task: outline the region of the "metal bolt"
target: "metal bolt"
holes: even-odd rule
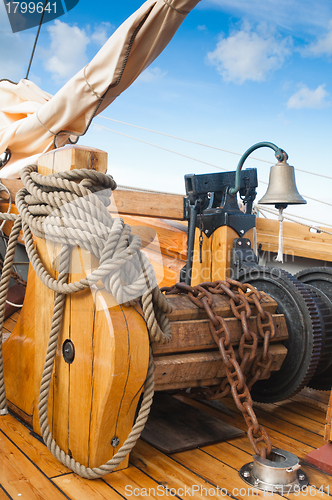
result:
[[[239,233],[244,234],[245,231],[243,229],[239,231],[241,232]]]
[[[243,245],[242,244],[242,241],[238,241],[237,244],[239,246]]]
[[[209,234],[207,233],[209,232],[206,228],[205,233],[205,234]]]
[[[112,447],[114,447],[114,448],[118,446],[119,442],[119,438],[115,436],[115,437],[112,438],[111,443]]]
[[[243,477],[248,478],[250,476],[250,472],[248,471],[244,471],[243,473]]]
[[[250,246],[250,241],[247,241],[246,244],[248,246]]]
[[[299,480],[304,480],[305,479],[305,475],[303,474],[299,474],[298,478],[299,476]]]

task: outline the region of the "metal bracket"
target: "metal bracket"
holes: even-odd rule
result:
[[[197,228],[202,218],[204,228],[203,230],[205,235],[209,238],[213,234],[215,230],[222,226],[227,226],[232,228],[240,237],[242,236],[256,225],[256,216],[249,214],[245,214],[240,211],[238,213],[226,212],[221,209],[215,209],[210,211],[205,209],[203,216],[197,215],[197,222],[196,224]]]
[[[256,196],[257,178],[257,169],[248,169],[241,172],[239,193],[247,207],[247,213],[241,211],[238,204],[236,195],[229,195],[229,187],[235,183],[235,172],[226,172],[200,175],[190,174],[185,176],[185,181],[187,197],[184,198],[184,219],[189,221],[187,252],[186,274],[185,279],[186,284],[190,284],[192,268],[195,233],[196,228],[199,228],[206,237],[210,237],[216,229],[222,226],[228,226],[235,230],[240,237],[256,225],[256,217],[251,214],[252,203]]]
[[[246,213],[242,212],[239,207],[237,201],[236,196],[231,196],[228,192],[229,188],[235,180],[235,172],[230,172],[210,174],[200,174],[202,175],[189,174],[185,176],[185,180],[187,197],[184,198],[184,220],[190,220],[193,206],[199,205],[200,209],[196,216],[195,225],[197,227],[204,226],[203,230],[206,236],[210,237],[217,228],[227,225],[236,231],[241,238],[247,231],[255,226],[256,220],[255,216],[251,214],[252,203],[256,196],[257,178],[257,173],[256,169],[248,169],[241,172],[241,179],[240,194],[247,207]]]
[[[247,238],[236,238],[233,242],[233,247],[231,250],[231,268],[234,274],[232,275],[238,276],[240,269],[243,267],[244,263],[246,267],[251,266],[258,266],[258,259],[254,251],[251,247],[251,241]]]

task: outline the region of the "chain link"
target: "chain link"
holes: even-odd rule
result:
[[[226,371],[226,378],[222,381],[221,385],[207,388],[199,388],[197,393],[193,390],[192,394],[203,394],[210,400],[220,399],[231,393],[237,407],[241,412],[248,427],[248,437],[256,454],[265,457],[270,455],[272,448],[270,439],[264,427],[259,424],[254,410],[250,390],[253,384],[260,378],[269,378],[272,364],[272,357],[269,351],[270,340],[275,336],[276,328],[274,319],[271,313],[263,310],[261,293],[251,285],[231,279],[225,281],[204,282],[197,286],[190,286],[182,283],[178,283],[172,287],[165,287],[160,290],[168,294],[187,293],[189,298],[200,308],[204,309],[210,321],[210,331],[219,349]],[[220,294],[227,295],[230,299],[230,305],[234,316],[241,322],[242,332],[238,350],[240,363],[237,359],[231,343],[231,337],[228,325],[224,318],[217,315],[213,309],[213,294]],[[258,334],[250,330],[248,321],[252,314],[251,306],[255,306],[257,310],[257,326]],[[261,353],[257,353],[259,335],[263,340],[263,349]]]

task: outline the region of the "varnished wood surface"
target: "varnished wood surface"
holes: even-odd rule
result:
[[[154,356],[157,356],[174,352],[184,352],[198,350],[205,350],[217,347],[210,330],[210,323],[208,319],[191,321],[179,321],[171,322],[172,338],[168,344],[153,343],[153,350]],[[271,342],[280,342],[288,338],[288,332],[286,322],[284,315],[276,314],[274,316],[276,327],[276,332],[275,336]],[[232,344],[238,344],[241,338],[242,332],[242,326],[236,318],[225,318],[226,323],[229,328],[230,333],[230,337]],[[250,317],[248,320],[249,330],[257,332],[257,317]],[[263,339],[259,336],[259,342],[262,343]]]
[[[50,500],[57,499],[88,500],[115,500],[126,498],[144,498],[159,499],[164,492],[164,498],[171,497],[170,489],[174,488],[179,499],[193,498],[197,499],[209,498],[209,490],[216,492],[217,488],[227,490],[226,499],[251,499],[257,497],[247,494],[246,485],[237,475],[240,467],[251,460],[252,451],[246,435],[221,443],[207,446],[189,451],[168,455],[139,440],[130,456],[130,464],[128,469],[112,473],[102,479],[90,481],[78,477],[56,461],[44,445],[32,435],[28,429],[11,415],[0,417],[0,499]],[[297,454],[302,461],[307,453],[324,444],[323,433],[328,394],[306,389],[292,399],[278,404],[264,405],[254,404],[260,422],[268,430],[273,445]],[[308,475],[312,488],[311,493],[298,495],[292,494],[283,496],[292,500],[314,497],[325,500],[331,497],[332,477],[306,465],[302,468]],[[175,396],[188,404],[201,409],[225,422],[244,430],[246,425],[230,397],[222,401],[231,412],[212,406],[191,400],[183,396]],[[260,491],[257,496],[261,499],[268,498]],[[185,488],[192,494],[184,494]],[[281,496],[273,495],[276,500]]]
[[[167,300],[171,303],[173,310],[168,316],[170,321],[189,320],[194,320],[207,318],[207,314],[203,308],[198,308],[190,299],[186,294],[171,294],[167,296]],[[226,295],[220,294],[213,294],[212,301],[212,307],[216,314],[223,317],[235,317],[231,310],[229,299]],[[264,309],[272,314],[277,310],[277,303],[264,292],[261,292],[262,299],[261,301]],[[252,315],[257,315],[257,310],[253,303],[251,306]]]
[[[129,216],[132,220],[139,219],[154,219],[158,226],[158,218],[181,221],[183,217],[183,197],[178,195],[171,195],[118,189],[115,192],[109,209],[111,213],[117,213]],[[309,227],[284,220],[283,230],[284,234],[284,254],[291,256],[297,256],[323,260],[331,262],[332,258],[332,235],[322,232],[311,232]],[[257,242],[262,245],[262,251],[278,252],[279,221],[274,219],[259,217],[256,219],[257,233]],[[17,191],[23,186],[21,179],[1,179],[2,183],[8,188],[14,202]],[[75,158],[68,147],[68,154],[67,161],[81,161],[83,153],[76,145]],[[0,207],[2,211],[6,211],[8,204],[6,204],[7,195],[4,191],[1,195]],[[90,155],[90,164],[94,164],[94,158]],[[5,234],[8,234],[8,222],[5,226]],[[321,227],[321,229],[331,232],[331,228]],[[102,158],[101,163],[106,165],[106,160]],[[218,242],[215,250],[224,251],[218,247]],[[204,241],[204,246],[207,240],[203,235]]]
[[[225,366],[221,361],[222,359],[219,351],[206,351],[204,352],[184,353],[180,354],[166,355],[154,358],[155,370],[155,391],[178,389],[184,389],[189,387],[210,386],[222,383],[222,378],[226,376],[226,370]],[[280,368],[287,354],[287,349],[283,345],[277,344],[275,345],[271,344],[269,349],[272,359],[271,371],[278,371]],[[260,353],[264,350],[260,345],[256,351]],[[237,349],[235,349],[235,353],[239,360]]]
[[[145,381],[148,366],[149,344],[145,322],[134,308],[118,305],[111,294],[95,286],[66,297],[48,404],[49,423],[53,437],[62,450],[87,467],[95,467],[107,462],[122,446],[132,428],[137,404]],[[21,314],[11,334],[4,344],[4,367],[7,397],[13,409],[18,410],[19,416],[29,423],[33,423],[33,431],[40,435],[38,410],[39,392],[51,325],[54,300],[54,293],[39,280],[31,267],[29,275],[26,297]],[[93,149],[73,146],[56,150],[39,157],[38,170],[41,175],[78,168],[87,168],[106,172],[106,153]],[[78,281],[99,265],[94,256],[79,248],[73,248],[69,270],[69,282]],[[56,279],[60,250],[60,245],[36,237],[36,247],[44,266],[52,276]],[[62,352],[63,342],[68,339],[73,342],[76,356],[72,364],[65,362]],[[118,467],[126,467],[128,462],[126,457]],[[117,447],[111,444],[113,437],[117,438]]]

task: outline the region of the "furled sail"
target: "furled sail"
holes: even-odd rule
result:
[[[28,80],[22,80],[17,84],[4,80],[0,82],[0,154],[9,149],[12,155],[11,159],[1,171],[1,177],[15,177],[23,164],[19,160],[41,153],[74,140],[86,132],[93,118],[107,107],[119,95],[151,64],[167,45],[186,16],[200,0],[148,0],[117,29],[88,65],[79,72],[60,89],[53,97]]]

